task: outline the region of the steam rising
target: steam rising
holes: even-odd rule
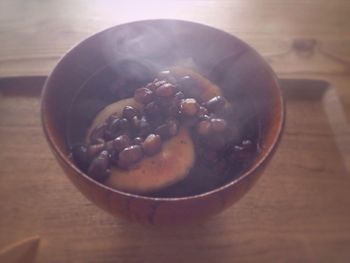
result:
[[[268,82],[263,79],[264,74],[258,74],[263,66],[258,63],[251,63],[251,61],[259,61],[254,53],[250,52],[241,42],[222,32],[194,24],[189,28],[173,22],[155,23],[151,21],[126,25],[110,30],[101,35],[99,51],[104,58],[105,66],[97,71],[85,84],[72,107],[69,126],[68,139],[70,145],[80,143],[85,136],[85,132],[98,112],[103,108],[119,99],[132,97],[135,89],[145,85],[156,77],[158,72],[175,66],[190,69],[206,77],[221,88],[225,97],[232,105],[232,113],[229,117],[231,121],[229,125],[236,125],[238,130],[243,130],[244,136],[258,140],[259,134],[259,116],[268,102],[268,98],[260,104],[254,103],[254,100],[264,98],[256,87]],[[214,179],[210,177],[211,173],[208,173],[208,178],[199,180],[195,176],[188,179],[197,181],[199,189],[207,190]],[[232,179],[231,174],[227,173],[227,178],[223,177],[221,181],[214,182],[221,185]],[[188,182],[185,182],[178,186],[185,191]],[[192,189],[186,189],[192,193]]]

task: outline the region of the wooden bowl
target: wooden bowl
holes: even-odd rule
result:
[[[42,122],[45,134],[53,153],[68,177],[87,198],[100,207],[111,214],[144,224],[171,224],[193,222],[215,214],[230,206],[244,195],[252,186],[264,169],[271,157],[280,139],[284,121],[284,107],[280,89],[275,75],[265,61],[249,46],[235,37],[222,31],[203,25],[191,22],[172,20],[148,20],[119,25],[93,35],[76,46],[61,59],[47,80],[42,95]],[[90,79],[108,65],[114,65],[117,61],[133,59],[151,62],[157,67],[164,68],[178,61],[195,64],[200,72],[224,89],[225,96],[242,98],[249,97],[253,102],[260,120],[260,152],[248,170],[225,185],[214,190],[197,195],[178,198],[155,198],[126,193],[110,188],[91,179],[78,168],[69,158],[70,152],[66,137],[67,125],[71,106],[81,87]],[[238,93],[236,87],[240,87]]]

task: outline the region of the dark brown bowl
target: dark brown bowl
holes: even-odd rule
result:
[[[68,177],[81,192],[91,201],[109,213],[134,221],[147,224],[162,224],[192,222],[217,213],[230,206],[247,192],[262,173],[273,153],[280,139],[284,121],[284,107],[280,89],[275,75],[265,61],[249,46],[235,37],[222,31],[203,25],[191,22],[171,20],[148,20],[119,25],[98,33],[83,41],[67,53],[60,61],[47,80],[42,95],[42,122],[46,137],[56,158]],[[184,58],[190,58],[197,66],[199,71],[226,90],[225,96],[237,96],[234,87],[238,87],[252,99],[261,122],[260,129],[260,152],[248,170],[225,185],[214,190],[197,195],[178,198],[155,198],[126,193],[110,188],[91,179],[74,164],[69,157],[70,152],[66,137],[69,110],[80,88],[90,79],[108,65],[114,65],[117,61],[135,59],[151,62],[160,68],[168,66]]]

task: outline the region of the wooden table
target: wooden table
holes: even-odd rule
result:
[[[350,2],[346,0],[295,1],[291,0],[175,1],[150,1],[146,4],[139,1],[38,1],[2,0],[0,4],[0,239],[0,247],[31,236],[40,235],[41,239],[36,262],[266,262],[350,262],[350,136],[348,123],[350,114]],[[77,191],[63,174],[49,150],[41,130],[39,114],[39,96],[43,82],[59,58],[72,46],[91,34],[116,24],[136,20],[160,17],[192,20],[219,28],[236,35],[250,44],[263,54],[279,76],[287,103],[287,122],[283,140],[270,166],[254,188],[231,209],[201,224],[172,228],[143,227],[115,219],[94,206]]]

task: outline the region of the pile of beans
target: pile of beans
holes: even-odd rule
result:
[[[221,146],[215,142],[215,138],[221,138],[228,128],[227,121],[215,114],[225,108],[226,100],[221,96],[216,96],[207,101],[200,101],[201,88],[199,83],[189,76],[185,76],[177,79],[171,75],[169,71],[162,71],[154,81],[141,88],[136,89],[133,98],[144,106],[142,112],[131,106],[124,107],[122,116],[112,115],[101,125],[97,127],[91,132],[88,145],[76,145],[72,150],[73,157],[77,163],[89,176],[98,181],[102,182],[109,176],[111,164],[126,170],[147,156],[152,156],[161,151],[163,142],[178,134],[179,126],[183,125],[190,129],[205,141],[208,141],[208,148]]]

